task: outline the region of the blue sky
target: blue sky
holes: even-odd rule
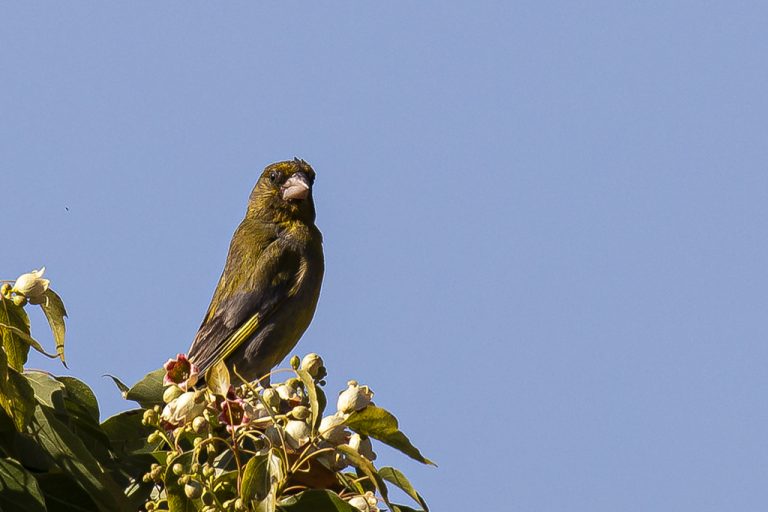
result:
[[[128,407],[102,374],[112,373],[132,382],[190,344],[218,279],[232,232],[242,217],[249,192],[264,165],[299,155],[315,166],[318,223],[325,236],[327,271],[317,315],[295,352],[320,352],[328,362],[330,394],[353,377],[373,387],[377,403],[395,412],[412,441],[441,467],[424,469],[381,447],[379,462],[403,468],[435,510],[597,511],[764,510],[768,501],[767,280],[768,243],[768,8],[757,2],[348,2],[239,2],[7,3],[0,7],[0,180],[4,207],[0,273],[5,280],[42,265],[69,309],[67,349],[70,372],[95,388],[105,416]],[[51,346],[43,318],[35,314],[34,332]],[[34,357],[30,364],[66,373],[61,367]]]

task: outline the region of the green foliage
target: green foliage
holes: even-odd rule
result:
[[[291,368],[271,372],[271,386],[257,381],[235,387],[225,364],[214,365],[206,374],[204,386],[194,366],[181,354],[131,387],[111,376],[124,398],[138,402],[139,408],[122,412],[101,422],[98,401],[89,387],[77,378],[24,369],[30,347],[49,357],[57,357],[64,363],[65,309],[60,297],[49,288],[42,270],[23,275],[12,286],[6,282],[0,290],[0,511],[44,512],[134,511],[201,512],[374,512],[385,506],[393,512],[429,511],[424,500],[400,471],[390,467],[376,468],[372,440],[380,441],[425,464],[431,464],[399,429],[395,416],[372,403],[373,391],[352,381],[339,395],[336,410],[327,414],[327,397],[322,388],[327,372],[317,354],[292,359]],[[26,307],[39,305],[46,316],[56,345],[56,354],[49,354],[32,336]],[[418,509],[390,503],[387,485],[394,485],[411,498]]]

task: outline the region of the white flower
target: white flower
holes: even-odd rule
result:
[[[345,417],[338,415],[333,415],[331,416],[327,416],[322,419],[318,430],[321,437],[332,444],[336,445],[345,443],[347,436],[347,432],[344,425]]]
[[[362,512],[379,512],[379,508],[377,506],[377,500],[371,491],[367,491],[364,495],[360,496],[356,496],[350,499],[348,503]]]
[[[358,433],[353,433],[348,441],[348,445],[361,455],[371,461],[376,460],[376,455],[373,451],[371,439],[367,437],[364,440]]]
[[[293,420],[289,420],[285,428],[286,440],[292,448],[297,449],[306,444],[309,440],[311,433],[309,426],[303,421]]]
[[[41,303],[43,299],[43,295],[48,289],[50,281],[42,277],[45,271],[45,266],[38,270],[33,270],[32,272],[23,274],[17,278],[11,291],[24,296],[35,304]]]
[[[337,403],[337,408],[340,413],[349,413],[361,410],[371,403],[373,393],[368,386],[359,386],[357,382],[353,380],[348,382],[348,388],[340,393]]]
[[[202,413],[206,406],[204,400],[199,400],[201,393],[192,391],[188,391],[179,396],[166,405],[161,414],[161,419],[173,425],[182,425],[191,421]]]

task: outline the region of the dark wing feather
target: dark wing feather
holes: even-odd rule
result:
[[[297,254],[284,246],[282,240],[276,239],[258,256],[253,274],[249,276],[239,276],[238,280],[243,284],[230,292],[227,281],[233,277],[228,275],[229,265],[222,276],[205,318],[193,342],[189,352],[190,360],[195,363],[202,374],[215,363],[226,358],[242,343],[252,338],[264,324],[266,319],[293,293],[295,281],[299,273],[300,259]],[[233,265],[233,270],[240,265]]]

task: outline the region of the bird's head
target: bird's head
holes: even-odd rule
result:
[[[303,160],[295,158],[294,160],[274,163],[265,168],[251,194],[249,201],[248,213],[258,216],[265,216],[272,221],[280,222],[285,221],[299,220],[314,223],[315,211],[312,195],[312,189],[315,178],[315,172],[310,165]]]

